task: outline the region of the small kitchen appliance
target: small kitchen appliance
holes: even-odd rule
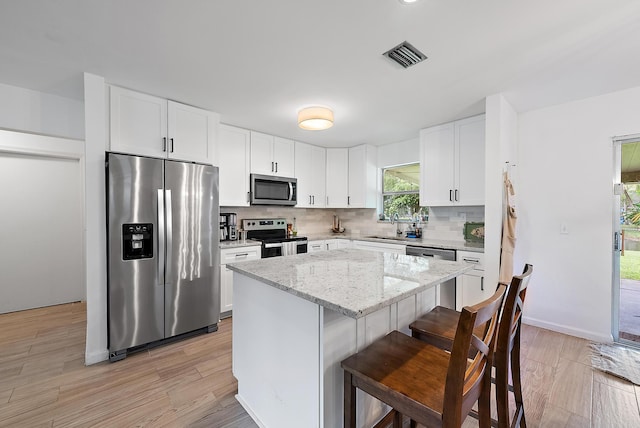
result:
[[[298,254],[307,252],[308,241],[306,237],[288,236],[287,231],[287,221],[283,218],[275,218],[271,219],[242,219],[242,227],[246,234],[246,238],[257,240],[262,242],[261,257],[265,258]]]
[[[251,205],[272,205],[295,206],[297,202],[297,178],[292,178],[254,174],[250,174],[250,182],[251,188],[250,197]]]
[[[237,213],[220,213],[220,241],[232,241],[238,239],[237,226]]]

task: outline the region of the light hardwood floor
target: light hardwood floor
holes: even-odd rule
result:
[[[125,360],[113,364],[106,362],[87,367],[83,365],[84,355],[86,312],[83,302],[0,315],[0,426],[23,427],[51,427],[84,426],[116,427],[145,426],[239,428],[256,426],[235,399],[237,384],[231,373],[231,319],[222,320],[216,333],[203,335],[128,356]],[[640,427],[639,397],[640,387],[590,368],[588,341],[529,326],[523,326],[523,359],[522,363],[526,416],[529,427]],[[464,427],[477,426],[477,421],[467,417]]]

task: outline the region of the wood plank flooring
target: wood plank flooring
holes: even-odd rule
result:
[[[128,356],[124,361],[84,366],[86,307],[82,302],[0,315],[0,427],[127,427],[132,426],[246,428],[257,426],[236,401],[237,383],[231,373],[231,319],[222,320],[216,333],[196,337]],[[590,365],[589,341],[529,326],[524,326],[522,364],[526,415],[528,427],[640,427],[640,387],[592,369]],[[463,427],[476,427],[478,422],[468,417]]]

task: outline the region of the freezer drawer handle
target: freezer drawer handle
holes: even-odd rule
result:
[[[157,189],[157,216],[158,226],[157,239],[158,245],[157,252],[158,256],[157,273],[159,285],[164,285],[164,267],[165,261],[164,257],[165,251],[165,230],[164,197],[164,193],[163,189]]]

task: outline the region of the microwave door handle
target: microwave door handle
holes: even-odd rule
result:
[[[289,182],[288,181],[289,189],[289,195],[288,200],[291,201],[293,200],[294,191],[293,188],[293,183]]]

